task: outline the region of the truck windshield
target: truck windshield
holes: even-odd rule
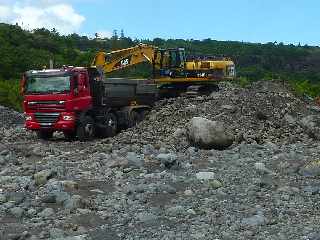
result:
[[[51,76],[47,77],[29,77],[26,84],[26,93],[62,93],[69,92],[70,90],[70,76]]]

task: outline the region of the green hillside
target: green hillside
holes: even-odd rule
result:
[[[318,95],[320,91],[319,85],[320,81],[320,47],[286,45],[282,43],[277,43],[259,44],[230,41],[218,41],[209,39],[201,40],[192,40],[172,39],[166,40],[157,38],[153,40],[136,40],[123,36],[114,36],[109,39],[97,40],[75,34],[64,36],[54,30],[38,29],[31,32],[23,30],[18,26],[5,24],[0,24],[0,104],[11,106],[19,109],[20,103],[20,99],[18,95],[18,82],[22,73],[27,70],[32,69],[38,69],[48,65],[51,58],[54,62],[56,68],[63,65],[88,66],[94,55],[97,51],[102,49],[108,51],[133,46],[141,42],[150,44],[161,47],[185,47],[187,54],[198,55],[224,55],[230,57],[235,61],[240,82],[243,84],[260,79],[276,79],[289,80],[299,93],[305,93],[312,96]],[[121,75],[128,74],[133,76],[148,77],[150,73],[150,66],[146,65],[142,65],[116,74]]]

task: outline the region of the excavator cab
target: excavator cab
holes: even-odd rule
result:
[[[185,59],[185,52],[184,48],[178,48],[176,49],[168,49],[169,55],[169,68],[173,69],[177,69],[182,68],[184,67]]]
[[[172,78],[181,76],[182,75],[184,71],[185,61],[186,61],[185,52],[184,48],[177,48],[175,49],[159,49],[156,55],[156,56],[160,58],[158,60],[160,68],[159,70],[161,78],[162,77],[172,77]]]

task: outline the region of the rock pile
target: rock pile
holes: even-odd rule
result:
[[[270,239],[319,239],[319,217],[316,210],[320,201],[320,146],[317,134],[319,112],[317,108],[295,96],[287,87],[275,82],[258,82],[244,89],[225,83],[220,86],[221,90],[205,97],[168,99],[160,101],[143,122],[133,128],[125,130],[112,139],[105,139],[88,142],[68,142],[58,136],[50,142],[40,141],[20,127],[2,124],[0,136],[0,239],[67,239],[71,240],[140,239]]]

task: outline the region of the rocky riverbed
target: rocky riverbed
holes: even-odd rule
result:
[[[0,239],[65,239],[69,240],[166,239],[217,239],[221,240],[248,239],[288,239],[315,240],[320,239],[320,217],[318,212],[320,205],[320,109],[311,103],[297,97],[287,87],[275,82],[258,82],[247,88],[241,88],[225,83],[220,86],[221,90],[205,97],[167,99],[159,101],[144,121],[134,128],[123,131],[111,139],[100,139],[90,142],[67,141],[58,133],[52,141],[41,141],[21,127],[21,115],[6,108],[0,108]],[[233,143],[224,150],[202,149],[189,143],[190,122],[195,116],[222,123],[233,136]]]

